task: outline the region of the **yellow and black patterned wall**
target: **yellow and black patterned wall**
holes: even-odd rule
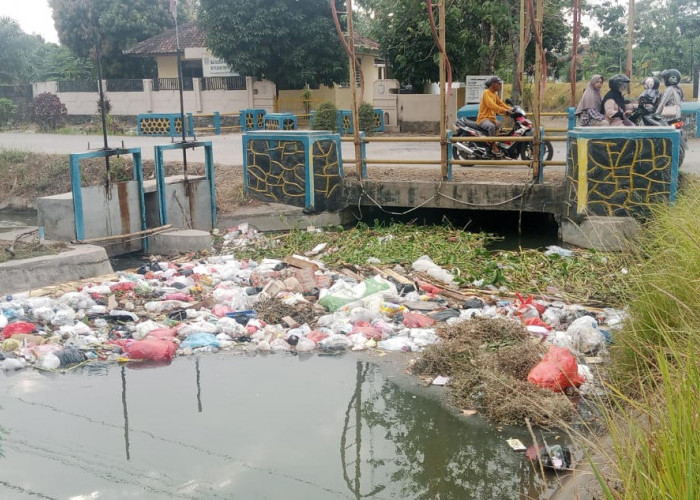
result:
[[[631,216],[644,218],[649,215],[651,206],[658,203],[667,204],[675,200],[677,185],[677,167],[674,163],[674,142],[677,149],[677,141],[673,139],[671,133],[641,136],[644,132],[639,130],[626,134],[622,132],[605,132],[600,128],[599,137],[595,137],[593,132],[583,135],[570,133],[567,164],[566,211],[569,218],[576,219],[587,215],[602,216]]]
[[[309,141],[288,139],[282,140],[252,139],[246,142],[246,158],[245,173],[248,193],[252,197],[263,201],[312,208],[316,211],[334,211],[344,208],[340,199],[342,183],[342,169],[339,151],[339,141],[328,138]],[[307,178],[307,149],[310,145],[311,179]]]

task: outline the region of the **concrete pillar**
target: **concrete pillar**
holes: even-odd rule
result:
[[[146,112],[149,113],[153,112],[152,79],[143,79],[143,87],[146,99]]]
[[[195,108],[196,112],[201,113],[202,111],[202,106],[201,83],[201,78],[193,78],[193,88],[195,100]]]

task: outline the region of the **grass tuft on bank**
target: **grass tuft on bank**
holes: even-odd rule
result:
[[[700,353],[700,228],[697,224],[697,215],[700,210],[700,186],[694,184],[686,189],[674,206],[657,209],[644,231],[637,251],[631,258],[638,264],[630,267],[628,298],[630,316],[623,331],[616,335],[611,353],[613,363],[611,372],[610,399],[606,419],[611,445],[597,447],[598,454],[610,457],[614,481],[601,468],[597,470],[607,498],[697,498],[700,493],[700,415],[700,365],[697,358]],[[620,485],[613,489],[610,484]]]

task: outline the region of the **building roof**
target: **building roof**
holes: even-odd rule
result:
[[[367,37],[362,36],[355,32],[354,35],[354,42],[357,49],[363,50],[369,52],[376,52],[377,54],[380,52],[380,48],[379,43],[372,39]]]
[[[128,49],[123,51],[123,54],[148,57],[149,56],[177,54],[177,41],[175,27],[160,34],[142,41]],[[178,29],[180,49],[206,47],[204,32],[198,28],[195,21],[181,24]]]
[[[162,55],[177,54],[177,44],[175,27],[160,34],[142,41],[128,49],[123,51],[124,54],[144,57]],[[178,28],[181,51],[187,48],[197,48],[206,47],[204,32],[198,27],[195,21],[181,24]],[[379,54],[380,48],[378,43],[371,39],[355,33],[354,38],[356,48],[363,52],[375,53]]]

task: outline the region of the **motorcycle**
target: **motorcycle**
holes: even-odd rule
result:
[[[532,136],[534,125],[527,117],[525,110],[521,107],[511,103],[507,98],[506,103],[512,106],[513,110],[510,115],[513,121],[513,128],[505,133],[499,134],[505,140],[497,142],[497,146],[503,154],[504,158],[528,160],[532,160],[532,142],[507,141],[507,137],[513,137]],[[452,150],[453,159],[460,160],[494,159],[491,143],[479,142],[460,141],[454,143]],[[462,116],[455,123],[456,132],[453,137],[481,137],[488,136],[488,132],[474,121]],[[543,141],[540,147],[544,148],[544,160],[548,161],[552,159],[553,153],[553,147],[551,141]]]
[[[644,93],[638,98],[638,104],[628,118],[631,121],[637,126],[671,126],[680,132],[679,159],[679,167],[683,164],[687,143],[683,131],[683,122],[681,118],[668,119],[663,117],[655,112],[655,104],[644,98]]]

